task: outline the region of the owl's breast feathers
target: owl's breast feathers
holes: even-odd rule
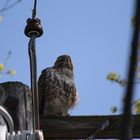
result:
[[[70,70],[66,68],[60,69],[56,69],[52,67],[43,70],[38,82],[39,86],[39,92],[40,108],[40,112],[43,112],[44,105],[57,99],[58,101],[68,107],[69,109],[74,107],[77,103],[78,99],[78,97],[76,89],[74,82],[73,75],[73,71]]]

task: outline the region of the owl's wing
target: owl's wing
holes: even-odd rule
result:
[[[70,84],[70,89],[69,102],[69,106],[70,108],[74,108],[77,104],[79,99],[77,92],[77,90],[75,85],[74,82],[71,86]]]
[[[47,78],[48,80],[49,78],[51,75],[50,76],[51,70],[53,68],[47,68],[43,70],[39,78],[38,82],[38,86],[39,100],[39,108],[40,112],[39,110],[40,114],[43,114],[43,112],[45,104],[45,93],[46,89],[45,91],[46,85]]]

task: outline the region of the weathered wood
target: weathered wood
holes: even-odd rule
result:
[[[26,85],[20,82],[7,82],[3,83],[0,83],[0,105],[2,105],[10,114],[14,122],[15,130],[20,130],[31,129],[32,125],[32,121],[31,112],[32,108],[31,96],[31,92],[30,88]]]
[[[120,123],[121,116],[114,116],[110,115],[112,116],[76,116],[60,117],[42,116],[40,122],[41,120],[41,126],[43,130],[45,136],[45,140],[48,139],[85,139],[95,134],[95,137],[93,138],[100,139],[105,139],[114,138],[118,138],[119,135]],[[134,125],[133,137],[136,138],[140,138],[140,115],[136,115],[138,116],[133,116],[135,122]],[[103,129],[101,130],[104,124],[108,119],[109,125]]]

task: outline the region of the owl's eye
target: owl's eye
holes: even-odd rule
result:
[[[64,59],[62,57],[58,57],[57,59],[58,61],[62,61]]]
[[[66,61],[66,59],[61,57],[62,58],[58,58],[59,63],[60,62],[62,62]]]

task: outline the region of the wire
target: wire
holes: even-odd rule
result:
[[[37,11],[36,10],[37,4],[37,0],[34,0],[34,6],[32,16],[32,18],[35,18],[36,16]]]

